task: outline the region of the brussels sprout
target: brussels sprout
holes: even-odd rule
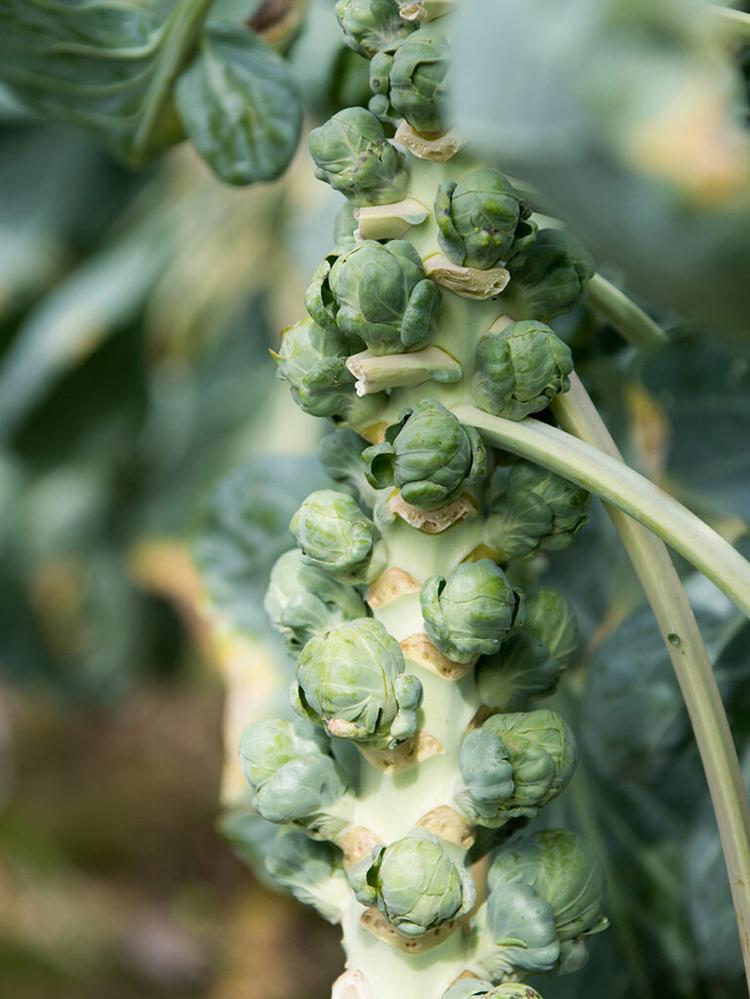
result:
[[[401,200],[405,195],[410,181],[406,157],[386,137],[381,122],[370,112],[363,108],[353,107],[342,110],[321,126],[311,132],[309,140],[310,153],[317,166],[315,176],[342,193],[355,205],[389,204]]]
[[[345,776],[327,750],[325,738],[299,720],[291,721],[276,719],[254,722],[244,730],[240,745],[240,763],[242,771],[253,792],[253,805],[262,817],[273,823],[295,823],[327,837],[334,835],[347,824],[343,817],[342,807],[347,790]]]
[[[418,132],[428,135],[439,133],[445,130],[444,113],[446,98],[446,78],[448,67],[448,43],[445,38],[428,35],[420,31],[404,39],[393,54],[381,52],[373,57],[370,69],[370,85],[374,95],[369,106],[371,111],[382,119],[390,121],[403,118]]]
[[[553,692],[561,674],[577,657],[579,641],[577,620],[573,608],[563,595],[555,590],[545,588],[526,594],[526,620],[509,635],[498,654],[480,659],[475,672],[475,679],[482,702],[492,708],[510,711],[522,710],[530,699],[547,696]]]
[[[490,717],[481,728],[470,732],[463,741],[459,761],[463,785],[457,795],[458,806],[473,823],[496,828],[517,817],[531,818],[565,788],[573,775],[577,761],[577,746],[573,732],[561,716],[549,710],[539,710],[527,713],[503,714]]]
[[[458,181],[446,181],[440,184],[435,201],[435,219],[438,225],[440,246],[451,261],[461,266],[485,269],[496,267],[508,261],[513,254],[533,242],[536,232],[536,225],[527,218],[527,212],[510,182],[500,171],[489,168],[479,168]],[[518,238],[519,246],[513,246]]]
[[[506,491],[493,505],[493,513],[487,521],[488,540],[507,558],[527,557],[543,550],[561,550],[569,545],[575,535],[587,521],[588,493],[574,484],[530,462],[519,460],[512,466]]]
[[[296,548],[283,554],[274,565],[264,603],[264,608],[274,627],[282,636],[288,649],[296,654],[313,635],[319,634],[338,624],[369,615],[367,607],[353,586],[337,581],[328,573],[306,561]]]
[[[569,388],[569,374],[574,369],[570,348],[547,326],[538,321],[512,322],[500,331],[487,334],[480,339],[476,354],[477,369],[472,382],[472,395],[478,407],[489,413],[513,420],[520,420],[547,407],[552,399]]]
[[[374,354],[399,353],[424,343],[430,335],[434,314],[441,297],[437,284],[426,278],[419,254],[408,241],[392,240],[385,244],[372,240],[367,240],[339,255],[326,258],[316,272],[306,294],[305,303],[311,317],[320,325],[333,333],[346,333],[362,339]]]
[[[356,400],[355,380],[346,367],[346,359],[351,350],[346,337],[340,333],[325,331],[308,318],[283,331],[278,359],[278,376],[288,382],[294,399],[303,411],[314,416],[343,418]]]
[[[321,440],[319,451],[320,461],[327,476],[335,482],[338,489],[345,490],[367,507],[372,508],[376,500],[376,493],[366,479],[362,455],[367,443],[356,432],[346,429],[340,429],[325,435]]]
[[[308,496],[292,518],[290,528],[306,562],[328,572],[345,582],[365,581],[378,573],[380,559],[374,556],[379,533],[375,525],[361,510],[353,498],[348,494],[332,490],[318,490]]]
[[[465,488],[484,479],[487,471],[487,454],[481,435],[473,428],[463,426],[457,418],[440,403],[428,399],[420,402],[397,424],[390,427],[383,442],[365,449],[362,454],[368,480],[376,489],[397,485],[405,502],[426,510],[436,509],[451,501]]]
[[[490,655],[498,651],[511,628],[518,626],[525,618],[523,594],[510,584],[502,570],[492,560],[484,559],[479,561],[461,563],[447,577],[433,576],[426,581],[421,590],[420,601],[427,634],[437,648],[455,662],[468,663],[480,655]]]
[[[364,858],[348,872],[349,882],[358,900],[364,905],[377,907],[396,929],[406,936],[418,937],[469,911],[475,902],[475,888],[470,873],[461,865],[454,862],[440,839],[425,830],[417,829],[394,843],[376,848],[371,857]]]
[[[473,979],[463,979],[455,984],[443,995],[442,999],[542,999],[538,992],[527,984],[509,982],[494,986],[490,983]]]
[[[508,302],[508,309],[515,317],[547,321],[570,310],[580,298],[595,271],[593,259],[589,253],[571,233],[558,229],[545,229],[540,232],[531,246],[508,263],[512,280],[502,298]]]
[[[417,713],[422,697],[422,685],[415,676],[404,672],[405,661],[399,644],[378,621],[367,618],[346,623],[310,640],[299,656],[293,695],[297,710],[325,727],[330,735],[353,740],[377,748],[388,749],[413,736],[417,729]]]
[[[417,25],[404,20],[400,17],[400,8],[397,0],[338,0],[335,6],[336,15],[343,32],[345,45],[369,59],[380,51],[392,51],[402,39],[416,29]]]
[[[482,919],[484,929],[478,963],[496,980],[516,970],[535,972],[557,971],[561,973],[576,970],[585,958],[585,946],[582,938],[605,929],[608,921],[601,914],[603,876],[599,862],[585,841],[575,833],[563,830],[549,830],[519,840],[503,849],[496,855],[489,872],[489,897]]]
[[[349,900],[350,893],[343,867],[341,851],[328,843],[313,840],[302,831],[290,830],[278,833],[265,858],[265,866],[275,883],[285,888],[297,899],[304,904],[311,905],[330,923],[339,923]]]

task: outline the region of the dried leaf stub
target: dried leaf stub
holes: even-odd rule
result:
[[[331,999],[373,999],[373,994],[366,982],[363,975],[358,971],[350,970],[345,972],[334,982],[331,995]]]
[[[444,752],[443,746],[435,737],[420,731],[415,737],[402,743],[394,749],[386,750],[360,749],[362,755],[374,766],[386,774],[395,774],[411,768],[431,757]]]
[[[417,826],[425,829],[444,840],[455,844],[465,849],[469,849],[475,841],[475,836],[473,827],[466,819],[449,806],[443,805],[432,810],[418,820]]]
[[[483,270],[461,266],[453,263],[442,253],[434,253],[424,261],[425,270],[428,276],[442,286],[464,298],[480,301],[491,299],[501,294],[510,281],[510,272],[502,267]]]
[[[336,839],[336,845],[343,851],[345,868],[349,868],[365,857],[371,855],[373,848],[381,844],[381,840],[370,830],[362,826],[356,826],[349,828]]]
[[[464,143],[454,132],[448,132],[432,137],[427,137],[416,131],[403,119],[397,128],[394,139],[396,143],[406,148],[418,158],[438,162],[445,162],[454,157],[461,149]]]
[[[440,533],[459,521],[476,512],[476,507],[468,497],[463,496],[437,510],[427,511],[405,502],[399,494],[389,499],[388,508],[392,513],[399,516],[411,526],[428,534],[435,534]]]
[[[390,568],[375,580],[370,586],[367,593],[367,603],[374,610],[383,608],[402,596],[420,591],[421,587],[420,583],[404,570],[397,568]]]
[[[450,680],[457,680],[464,676],[472,670],[475,663],[461,664],[454,661],[443,655],[432,643],[426,634],[418,633],[401,640],[400,645],[405,657],[429,670],[442,678]]]
[[[437,928],[429,931],[418,938],[405,936],[397,931],[380,911],[374,908],[367,908],[361,916],[361,923],[364,929],[380,940],[405,953],[412,954],[422,954],[441,944],[455,929],[458,924],[457,920],[453,919]]]

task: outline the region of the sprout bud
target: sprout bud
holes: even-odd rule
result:
[[[363,108],[353,107],[342,110],[321,126],[311,132],[309,140],[310,153],[317,166],[316,177],[342,193],[355,205],[387,204],[401,200],[405,196],[409,182],[407,162],[403,153],[387,140],[381,122],[370,112]]]
[[[345,365],[350,346],[346,337],[339,332],[324,331],[311,320],[306,319],[283,331],[278,358],[278,376],[290,384],[292,396],[301,409],[310,415],[343,419],[356,399],[355,380]]]
[[[348,494],[332,490],[318,490],[309,495],[291,519],[290,528],[306,562],[328,572],[345,582],[367,581],[378,573],[380,560],[373,557],[379,533],[375,525],[361,510],[353,498]]]
[[[363,905],[377,907],[396,929],[406,936],[418,937],[469,911],[475,902],[475,888],[470,874],[463,866],[453,861],[441,840],[427,831],[418,829],[390,845],[376,848],[372,856],[362,860],[348,872],[349,880],[357,898]]]
[[[326,258],[316,272],[306,294],[305,303],[310,315],[319,325],[333,333],[343,332],[362,339],[374,354],[394,354],[423,344],[430,335],[433,317],[441,296],[438,287],[426,277],[419,255],[409,242],[395,239],[385,244],[367,239],[344,253]]]
[[[486,412],[513,420],[520,420],[547,407],[552,399],[569,388],[568,374],[574,369],[570,348],[545,324],[533,321],[511,323],[499,332],[487,334],[480,339],[477,351],[477,370],[472,383],[472,394],[477,406]]]
[[[343,32],[345,45],[369,59],[381,51],[392,51],[400,41],[418,27],[402,19],[398,0],[338,0],[335,6],[336,15]]]
[[[539,993],[527,984],[508,982],[495,986],[490,983],[473,979],[462,979],[454,985],[443,995],[442,999],[542,999]]]
[[[393,122],[403,117],[417,132],[429,135],[445,131],[444,108],[446,100],[446,77],[448,66],[448,43],[446,38],[431,36],[419,31],[400,42],[393,55],[381,51],[371,61],[370,84],[374,96],[369,105],[372,112],[382,119]]]
[[[304,904],[311,905],[330,923],[340,922],[349,898],[349,889],[343,868],[341,852],[330,844],[313,840],[302,831],[279,831],[265,858],[265,867],[275,882],[285,888],[297,899]]]
[[[580,298],[594,273],[594,263],[590,254],[570,232],[558,229],[545,229],[540,232],[530,248],[513,259],[509,264],[511,280],[504,298],[508,303],[509,311],[516,317],[547,321],[572,309]]]
[[[518,626],[524,619],[524,599],[522,594],[510,584],[502,570],[489,559],[460,563],[447,578],[435,576],[427,580],[421,591],[421,606],[427,634],[434,645],[454,662],[468,663],[480,655],[490,655],[498,651],[511,628]]]
[[[334,627],[324,635],[312,638],[299,656],[293,695],[298,710],[326,728],[330,735],[353,740],[373,748],[390,749],[415,735],[417,728],[417,713],[422,697],[421,683],[414,675],[404,673],[405,661],[399,645],[380,622],[370,619],[360,619]]]
[[[428,399],[420,402],[399,423],[389,427],[384,442],[367,448],[362,454],[368,480],[376,489],[394,485],[400,489],[403,501],[425,510],[435,510],[452,501],[466,487],[485,479],[487,468],[486,450],[480,434],[474,428],[464,427],[456,417],[440,403]]]

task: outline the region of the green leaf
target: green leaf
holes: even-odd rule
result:
[[[226,23],[212,23],[204,32],[196,59],[179,77],[176,87],[177,106],[184,126],[200,153],[219,177],[230,184],[243,184],[274,179],[284,171],[297,147],[302,119],[301,102],[292,73],[287,64],[271,47],[242,27]]]

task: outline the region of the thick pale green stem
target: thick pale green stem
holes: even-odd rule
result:
[[[527,458],[594,493],[654,532],[709,578],[750,617],[750,565],[729,543],[672,497],[616,458],[565,432],[532,419],[515,422],[488,414],[471,405],[462,404],[455,407],[454,413],[463,423],[477,427],[491,444]]]
[[[665,345],[669,338],[653,319],[618,288],[597,273],[589,282],[587,292],[587,299],[590,306],[602,314],[607,321],[626,339],[640,350],[651,350]]]
[[[664,543],[615,507],[607,506],[607,510],[620,536],[657,619],[685,701],[705,771],[719,828],[734,902],[747,978],[750,986],[750,808],[736,751],[708,653],[684,589]],[[558,398],[553,405],[556,417],[568,430],[620,461],[621,455],[580,380],[573,374],[569,393]]]

